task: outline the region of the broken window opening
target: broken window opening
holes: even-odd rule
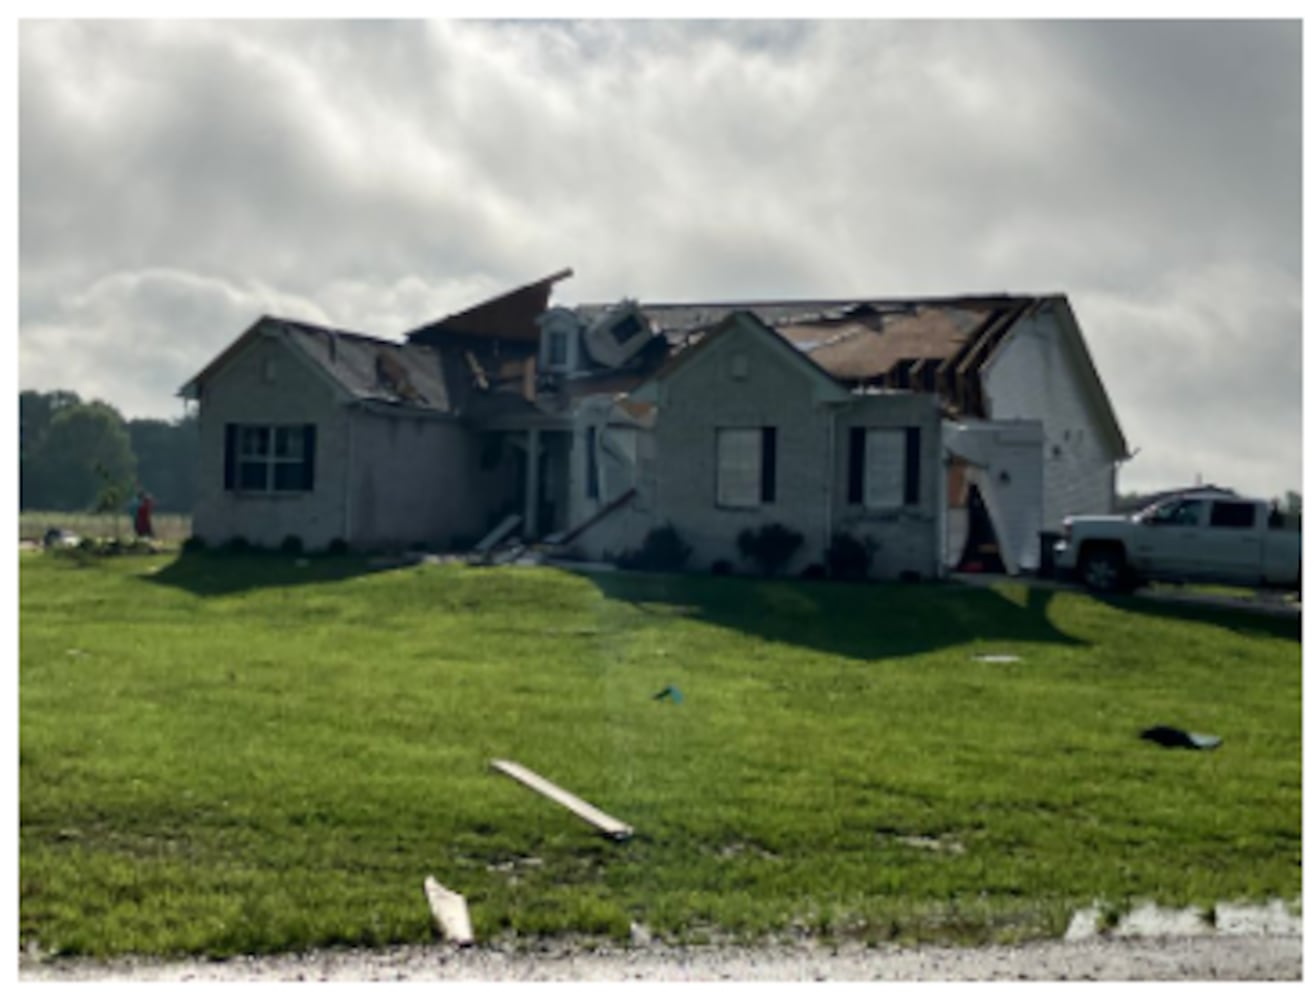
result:
[[[635,314],[631,313],[613,326],[611,331],[614,339],[618,344],[625,344],[643,331],[643,325]]]

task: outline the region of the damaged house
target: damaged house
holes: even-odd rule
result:
[[[510,514],[518,517],[517,534],[595,560],[636,549],[650,530],[670,523],[692,548],[691,568],[743,563],[735,542],[743,529],[781,522],[805,538],[787,571],[822,562],[832,540],[843,533],[876,544],[872,575],[933,577],[961,564],[1026,571],[1040,562],[1040,532],[1056,530],[1064,515],[1112,510],[1117,466],[1128,457],[1125,440],[1065,296],[995,295],[938,299],[652,304],[631,301],[567,307],[549,303],[563,271],[417,329],[400,343],[271,317],[262,317],[180,391],[199,404],[201,453],[194,533],[213,544],[236,536],[271,547],[294,535],[312,549],[340,540],[355,548],[467,547]]]

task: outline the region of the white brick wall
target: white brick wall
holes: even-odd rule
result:
[[[720,558],[746,569],[735,540],[743,529],[778,521],[802,533],[806,539],[785,573],[795,573],[812,563],[822,563],[831,536],[840,530],[871,537],[881,545],[873,564],[874,575],[892,579],[907,571],[930,577],[937,574],[939,478],[941,474],[939,417],[935,398],[908,393],[853,397],[839,404],[816,402],[812,376],[756,334],[733,328],[680,369],[663,389],[654,435],[655,469],[652,507],[656,522],[671,521],[694,549],[692,568],[706,568]],[[848,427],[921,427],[921,481],[919,505],[875,513],[847,504]],[[776,426],[776,502],[753,509],[728,509],[716,507],[716,427],[755,427]]]
[[[482,440],[475,433],[453,422],[422,417],[356,413],[352,417],[351,543],[367,548],[392,548],[424,543],[445,548],[455,537],[477,538],[487,531],[490,514],[511,500],[514,463],[522,460],[518,453],[504,459],[499,469],[486,470],[481,467]]]
[[[199,441],[198,496],[193,519],[193,532],[210,544],[219,544],[237,535],[261,546],[277,546],[289,535],[298,536],[307,548],[319,548],[344,535],[343,470],[346,454],[346,419],[331,385],[282,342],[259,336],[204,386],[199,408]],[[245,494],[224,490],[225,425],[230,422],[249,424],[316,424],[315,488],[308,494]]]
[[[982,375],[989,419],[1039,419],[1044,427],[1044,529],[1057,530],[1064,517],[1073,514],[1094,514],[1111,512],[1114,497],[1116,473],[1114,449],[1095,419],[1087,391],[1077,375],[1076,363],[1053,315],[1048,313],[1022,320]]]
[[[207,383],[200,404],[200,469],[193,532],[214,545],[239,535],[256,545],[275,547],[291,534],[300,538],[308,550],[320,549],[339,538],[362,548],[404,547],[421,541],[443,546],[456,537],[484,534],[491,511],[511,496],[516,456],[504,457],[498,469],[484,469],[481,461],[483,442],[476,434],[451,422],[417,417],[373,414],[343,403],[330,380],[280,339],[258,338]],[[311,493],[255,494],[224,490],[225,424],[312,424],[316,426],[315,484]]]

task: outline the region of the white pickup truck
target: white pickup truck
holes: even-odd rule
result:
[[[1130,516],[1081,516],[1064,519],[1062,537],[1055,547],[1055,566],[1061,575],[1073,575],[1091,589],[1102,591],[1126,590],[1146,581],[1206,582],[1300,590],[1301,568],[1301,532],[1285,526],[1282,515],[1267,501],[1244,498],[1229,493],[1208,491],[1175,495]]]

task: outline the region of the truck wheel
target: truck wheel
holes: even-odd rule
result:
[[[1098,547],[1082,552],[1079,569],[1080,578],[1087,588],[1093,591],[1107,593],[1118,592],[1126,588],[1126,570],[1124,556],[1120,550],[1107,547]]]

